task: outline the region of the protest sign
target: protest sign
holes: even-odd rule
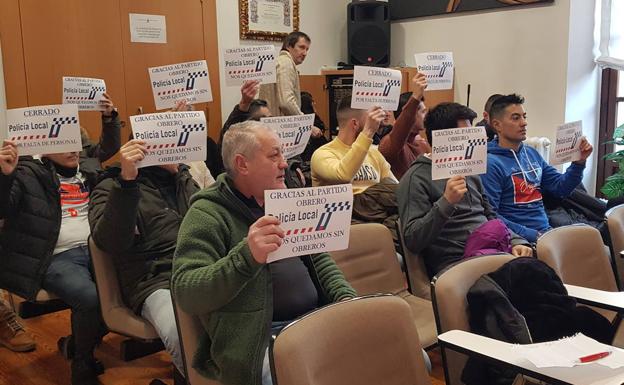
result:
[[[105,110],[104,106],[100,103],[102,96],[106,91],[105,81],[102,79],[74,77],[63,77],[63,104],[77,104],[79,111],[103,111]]]
[[[193,104],[212,101],[211,88],[207,64],[205,60],[148,68],[156,109],[160,110],[174,107],[177,101],[182,100],[186,100],[188,104]]]
[[[17,143],[19,155],[51,154],[78,151],[82,151],[82,145],[77,105],[62,104],[58,105],[39,106],[7,110],[6,115],[8,130],[7,138]]]
[[[268,258],[269,262],[302,255],[346,249],[348,247],[353,201],[352,184],[295,189],[269,190],[265,191],[265,214],[277,217],[281,222],[280,226],[285,234],[282,244],[278,250],[270,254]]]
[[[556,138],[552,163],[553,165],[557,165],[569,162],[580,160],[581,156],[580,148],[580,144],[582,136],[582,121],[576,121],[574,122],[564,124],[558,127],[556,134]]]
[[[386,68],[359,66],[354,67],[354,76],[351,107],[355,109],[368,109],[372,107],[378,106],[385,110],[393,111],[397,111],[401,89],[401,82],[402,76],[400,71]]]
[[[456,128],[432,131],[432,151],[431,155],[432,169],[432,180],[444,179],[460,175],[466,176],[484,174],[487,170],[487,136],[484,127],[470,127],[466,128]]]
[[[289,159],[303,152],[309,141],[314,121],[315,114],[310,114],[306,115],[298,115],[277,117],[261,118],[261,122],[266,124],[272,128],[277,133],[282,145],[282,153],[285,159]]]
[[[203,111],[189,111],[187,112],[168,112],[139,115],[130,117],[134,139],[145,140],[148,153],[144,159],[138,163],[138,167],[143,167],[160,164],[169,164],[186,163],[194,161],[206,161],[206,119]]]
[[[421,53],[415,54],[416,67],[417,67],[419,73],[425,74],[427,79],[427,91],[452,89],[453,87],[454,67],[453,56],[452,52],[437,52],[435,53]]]
[[[276,82],[276,65],[275,61],[276,57],[275,47],[272,45],[266,45],[262,46],[253,46],[232,48],[224,50],[225,65],[224,70],[226,86],[240,86],[247,80],[259,80],[261,83],[268,84]]]

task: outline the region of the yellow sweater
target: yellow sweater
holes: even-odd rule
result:
[[[376,147],[371,148],[372,139],[361,133],[351,147],[337,138],[314,151],[311,161],[312,186],[319,186],[352,183],[354,194],[359,194],[371,186],[378,183],[383,179],[390,178],[396,181],[389,164]]]

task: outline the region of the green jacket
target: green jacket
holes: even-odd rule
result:
[[[172,289],[177,303],[184,311],[199,317],[206,333],[202,337],[192,365],[205,376],[217,380],[226,385],[260,385],[264,353],[269,343],[269,331],[273,313],[272,304],[273,296],[270,270],[267,265],[257,263],[253,258],[246,240],[248,230],[254,221],[252,214],[242,201],[235,196],[230,187],[232,181],[225,174],[221,174],[214,185],[193,196],[192,205],[185,217],[180,228],[178,242],[173,264]],[[329,255],[325,253],[303,258],[322,299],[327,303],[356,296],[355,292],[347,282]]]

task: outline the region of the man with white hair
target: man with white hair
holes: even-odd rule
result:
[[[267,353],[271,333],[275,333],[294,319],[325,304],[355,297],[355,293],[329,255],[325,253],[286,259],[267,264],[268,254],[278,249],[282,243],[284,235],[278,219],[264,214],[264,190],[285,189],[284,178],[287,164],[282,154],[279,139],[275,132],[261,122],[249,121],[232,126],[224,136],[223,149],[225,173],[220,175],[214,185],[196,194],[180,228],[177,248],[173,264],[172,288],[176,301],[184,311],[199,317],[205,329],[195,356],[195,367],[203,374],[222,383],[234,385],[259,384],[272,384]]]

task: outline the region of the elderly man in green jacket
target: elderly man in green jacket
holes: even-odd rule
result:
[[[267,256],[281,245],[284,234],[277,219],[264,214],[264,190],[284,188],[284,171],[287,167],[277,135],[260,122],[248,121],[231,127],[224,137],[223,151],[226,173],[220,175],[216,184],[195,195],[181,226],[173,266],[172,287],[175,299],[184,311],[199,317],[205,332],[192,364],[206,377],[220,381],[223,385],[257,385],[271,384],[267,353],[271,333],[275,333],[292,320],[325,304],[350,298],[357,295],[327,253],[291,258],[267,264]]]

